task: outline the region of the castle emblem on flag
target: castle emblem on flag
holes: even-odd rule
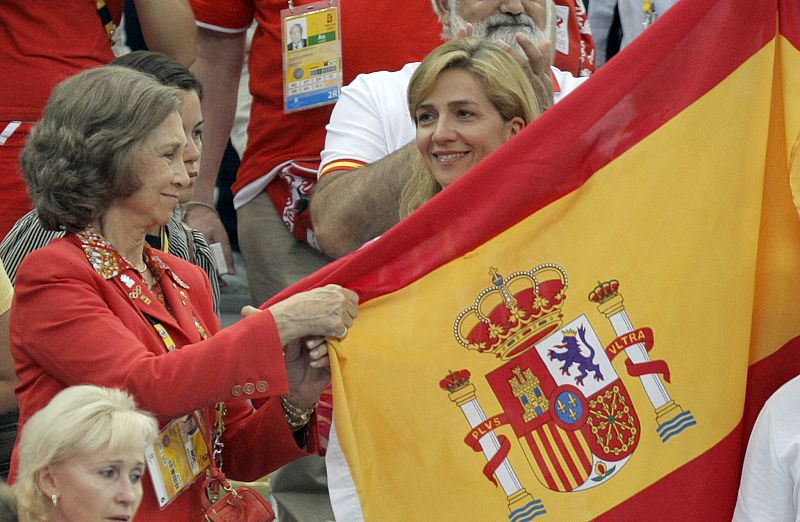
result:
[[[691,412],[680,407],[670,396],[664,384],[671,381],[667,362],[649,358],[654,342],[652,328],[635,328],[627,315],[616,279],[596,285],[587,298],[610,323],[617,337],[608,344],[602,342],[585,313],[564,324],[564,307],[568,282],[566,271],[556,264],[545,264],[504,277],[493,266],[489,271],[492,285],[479,292],[475,302],[458,314],[454,323],[454,337],[463,348],[499,358],[499,365],[484,376],[503,411],[489,418],[478,400],[477,391],[468,369],[451,372],[438,384],[463,412],[471,429],[464,441],[475,451],[483,453],[487,461],[482,473],[507,495],[510,522],[524,522],[548,513],[545,504],[526,489],[508,458],[513,445],[497,428],[509,425],[540,486],[557,492],[575,492],[603,485],[615,476],[633,455],[643,434],[639,414],[613,362],[620,355],[625,355],[624,367],[628,375],[639,379],[654,411],[657,425],[656,434],[663,444],[697,422]]]

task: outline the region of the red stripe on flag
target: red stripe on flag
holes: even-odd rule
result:
[[[325,282],[341,284],[358,292],[362,302],[402,288],[450,260],[482,244],[539,209],[577,189],[599,169],[637,143],[709,91],[776,36],[776,2],[744,0],[695,0],[676,4],[658,22],[572,94],[554,106],[507,145],[499,149],[456,184],[434,197],[438,204],[426,205],[365,248],[319,271],[275,296],[270,303]],[[734,36],[737,45],[722,44]],[[489,199],[498,204],[478,204]]]
[[[734,510],[743,460],[748,438],[758,414],[767,398],[784,383],[800,373],[800,337],[796,337],[771,356],[749,367],[747,378],[748,383],[742,421],[733,431],[708,451],[606,513],[596,520],[628,520],[660,514],[672,520],[730,521]]]
[[[547,423],[548,426],[555,442],[573,478],[573,482],[577,485],[581,485],[585,479],[585,477],[578,468],[575,461],[572,457],[567,448],[562,437],[563,430],[560,430],[551,423]],[[575,452],[579,454],[583,451],[579,444],[577,447],[574,447]],[[574,489],[570,484],[569,489]]]
[[[529,447],[541,473],[545,483],[548,488],[555,491],[559,489],[552,474],[550,472],[547,463],[539,445],[536,442],[531,431],[524,435],[524,440],[528,443]],[[542,433],[538,434],[542,437]]]
[[[579,458],[580,463],[587,474],[591,474],[592,468],[592,461],[588,457],[587,453],[583,450],[580,441],[576,435],[577,432],[571,431],[566,431],[567,435],[570,442]]]
[[[800,3],[796,0],[779,0],[780,17],[779,21],[780,33],[788,39],[796,48],[800,49]]]
[[[552,433],[552,423],[548,423],[538,429],[542,442],[543,448],[546,454],[554,468],[558,477],[562,484],[562,487],[558,490],[567,491],[572,489],[568,478],[565,471],[559,462],[555,451],[553,447],[546,436],[548,430],[555,440],[557,440],[557,434]]]

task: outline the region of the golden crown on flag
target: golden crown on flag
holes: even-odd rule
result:
[[[464,369],[453,372],[451,370],[446,377],[441,380],[439,384],[442,389],[452,393],[461,389],[469,385],[471,375],[469,371]]]
[[[618,295],[619,284],[619,280],[611,280],[606,282],[598,282],[598,284],[589,294],[588,299],[593,302],[601,304],[611,298]]]
[[[479,293],[473,305],[459,313],[454,324],[454,334],[458,342],[467,349],[493,354],[504,361],[521,354],[560,326],[563,318],[561,311],[566,296],[567,276],[563,268],[554,264],[542,264],[528,271],[516,272],[504,278],[493,266],[489,272],[493,284]]]
[[[577,333],[577,331],[573,329],[567,329],[562,331],[563,338],[564,337],[576,337]]]

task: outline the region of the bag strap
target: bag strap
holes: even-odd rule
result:
[[[211,505],[215,503],[226,494],[230,494],[237,498],[242,498],[238,491],[228,482],[226,477],[222,471],[215,467],[210,467],[207,472],[206,477],[203,483],[203,489],[206,493],[200,495],[201,499],[201,504],[204,512],[208,510]]]
[[[216,502],[222,495],[220,489],[237,497],[240,496],[227,480],[222,468],[223,464],[222,451],[224,445],[221,440],[225,430],[224,423],[224,417],[227,412],[226,407],[224,402],[219,402],[214,405],[215,417],[209,448],[211,449],[209,466],[206,472],[206,477],[203,485],[203,489],[206,494],[201,496],[204,510],[212,503]]]
[[[224,445],[221,440],[225,430],[224,421],[224,416],[228,412],[224,402],[219,402],[214,405],[215,413],[214,429],[212,434],[210,468],[216,472],[222,473],[223,462],[222,451]]]

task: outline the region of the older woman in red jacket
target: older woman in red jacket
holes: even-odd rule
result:
[[[105,66],[69,78],[56,87],[21,157],[23,172],[44,227],[65,229],[68,235],[29,255],[20,267],[12,312],[11,347],[19,382],[20,427],[64,387],[80,383],[122,388],[133,394],[141,407],[157,415],[162,426],[191,414],[210,442],[214,433],[221,436],[224,471],[233,479],[254,480],[313,449],[315,438],[307,430],[316,400],[329,379],[326,336],[344,336],[356,313],[357,295],[333,285],[298,294],[263,311],[250,309],[239,323],[221,331],[213,308],[209,282],[204,272],[188,262],[146,246],[145,230],[167,222],[177,202],[177,193],[190,182],[181,157],[186,143],[179,113],[182,93],[134,70]],[[147,484],[139,514],[142,519],[201,520],[201,479],[174,495],[154,495],[154,485]],[[215,416],[224,411],[224,427],[214,427]],[[170,479],[151,472],[151,480]]]

